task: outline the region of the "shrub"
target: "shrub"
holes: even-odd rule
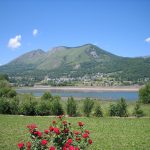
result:
[[[127,106],[126,102],[124,98],[122,98],[116,103],[118,104],[111,104],[109,110],[109,115],[112,116],[126,117],[127,115]]]
[[[16,97],[10,100],[10,108],[11,114],[19,114],[19,99]]]
[[[0,98],[0,114],[11,114],[11,110],[9,100],[5,98]]]
[[[21,150],[26,150],[24,149],[31,150],[73,150],[87,150],[87,149],[92,143],[92,141],[90,137],[90,132],[89,130],[85,130],[83,122],[78,122],[78,126],[77,130],[73,130],[70,123],[63,119],[63,116],[60,116],[56,118],[59,120],[54,120],[53,119],[52,124],[49,128],[49,129],[44,130],[44,132],[41,132],[35,124],[31,124],[26,127],[30,130],[29,131],[31,140],[31,142],[28,141],[25,145],[24,142],[22,142],[18,143],[18,148]]]
[[[2,89],[6,87],[9,88],[11,87],[8,81],[4,80],[0,80],[0,89]]]
[[[137,117],[141,117],[145,115],[144,114],[140,107],[140,106],[139,102],[136,102],[136,104],[134,108],[133,115]]]
[[[29,97],[25,97],[27,98],[23,100],[19,107],[20,113],[20,114],[27,115],[32,115],[30,116],[36,115],[36,106],[37,108],[36,104],[37,106],[37,101],[35,101],[35,99],[31,96]]]
[[[17,94],[15,90],[11,89],[8,93],[7,96],[10,98],[12,98],[16,96]]]
[[[126,102],[124,98],[121,98],[119,102],[117,104],[117,111],[118,109],[117,115],[121,117],[126,117],[127,115],[127,106]]]
[[[46,92],[42,95],[41,99],[43,100],[47,100],[52,99],[52,96],[50,92]]]
[[[60,97],[59,96],[55,96],[54,98],[53,96],[52,107],[52,114],[55,115],[62,115],[64,112],[62,106],[60,102]]]
[[[148,83],[143,87],[139,90],[139,98],[142,103],[146,104],[150,103],[150,82]]]
[[[6,74],[0,74],[0,80],[7,80],[8,82],[9,78],[7,74]]]
[[[97,105],[95,109],[94,116],[99,117],[103,117],[103,113],[101,109],[101,106],[99,105]]]
[[[117,106],[115,104],[111,104],[109,108],[109,115],[112,116],[117,116],[117,111],[118,113]]]
[[[12,89],[8,81],[4,80],[0,80],[0,97],[5,97],[12,98],[16,96],[17,95],[16,91]]]
[[[38,102],[36,109],[36,114],[39,115],[43,115],[41,116],[46,115],[51,115],[52,113],[52,105],[50,101],[42,101]]]
[[[93,100],[92,100],[88,98],[87,97],[84,101],[83,105],[83,109],[84,113],[87,117],[89,117],[91,112],[94,105],[94,104]]]
[[[76,116],[77,114],[77,105],[73,97],[69,98],[68,97],[67,104],[67,114],[70,116]]]

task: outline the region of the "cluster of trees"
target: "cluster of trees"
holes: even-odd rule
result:
[[[127,108],[127,104],[124,98],[122,98],[115,104],[111,104],[109,108],[109,116],[113,116],[126,117],[128,116]],[[132,116],[140,117],[144,116],[143,110],[141,109],[140,105],[141,104],[137,101],[132,114],[134,115]]]
[[[103,117],[103,112],[99,103],[95,103],[94,100],[87,98],[83,100],[83,106],[82,106],[80,111],[79,112],[77,101],[72,97],[68,98],[66,105],[63,105],[61,99],[59,96],[53,96],[49,93],[46,92],[42,97],[38,99],[31,95],[19,95],[15,97],[11,98],[1,97],[0,100],[0,113],[3,114],[11,114],[30,115],[38,115],[42,116],[49,115],[58,115],[67,114],[73,117],[82,115],[81,114],[81,109],[84,114],[84,116],[88,117],[91,115],[97,117]],[[125,99],[121,98],[116,104],[111,104],[108,111],[109,116],[113,116],[126,117],[128,116],[127,109],[127,105]],[[139,103],[137,103],[134,109],[133,114],[135,116],[140,117],[144,115]]]
[[[49,115],[60,115],[65,114],[65,112],[70,116],[77,116],[81,113],[79,113],[77,107],[78,109],[77,103],[74,99],[73,97],[68,98],[67,102],[65,107],[64,108],[61,102],[61,98],[58,96],[53,96],[49,93],[46,92],[41,98],[36,99],[34,96],[25,94],[26,95],[19,95],[15,97],[11,98],[4,97],[0,97],[0,114],[12,114],[29,115],[33,116],[34,115],[42,115],[40,116]],[[86,116],[89,116],[93,107],[94,103],[94,101],[87,98],[84,103],[83,110]]]
[[[128,116],[127,111],[127,106],[126,102],[124,98],[122,98],[116,103],[118,104],[112,104],[110,105],[109,114],[111,116],[128,117],[126,116]]]
[[[60,97],[53,97],[45,100],[43,97],[40,99],[36,99],[34,96],[30,95],[21,95],[10,99],[11,98],[6,98],[4,97],[0,98],[0,113],[3,114],[14,114],[31,115],[60,115],[64,113],[62,106],[60,102]]]

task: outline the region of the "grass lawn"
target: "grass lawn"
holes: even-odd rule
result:
[[[93,150],[129,150],[127,149],[134,150],[150,150],[150,118],[106,118],[108,117],[100,118],[95,118],[91,117],[93,118],[66,118],[74,125],[76,125],[78,121],[82,121],[86,124],[85,127],[90,130],[91,134],[91,137],[93,141],[93,145],[88,149]],[[29,136],[26,127],[27,124],[33,123],[37,124],[40,129],[43,130],[48,128],[54,118],[48,117],[34,117],[7,115],[0,115],[0,150],[16,150],[17,148],[17,144],[20,140],[27,141]]]

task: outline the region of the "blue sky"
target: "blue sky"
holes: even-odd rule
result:
[[[150,55],[150,0],[1,0],[0,3],[0,65],[5,64],[17,57],[29,51],[40,48],[47,51],[53,47],[60,46],[77,46],[82,45],[88,43],[92,43],[112,53],[122,56],[134,57],[139,56],[143,56]]]

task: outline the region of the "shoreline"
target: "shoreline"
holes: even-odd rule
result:
[[[132,91],[130,92],[134,91],[136,92],[137,90],[138,92],[141,87],[139,86],[124,86],[108,87],[67,87],[69,86],[63,87],[58,87],[42,86],[36,86],[32,87],[20,87],[15,89],[19,90],[23,89],[22,90],[28,89],[33,90],[54,90],[69,91],[125,91],[129,92]]]

